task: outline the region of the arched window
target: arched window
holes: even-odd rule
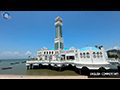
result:
[[[97,52],[97,58],[99,58],[99,52]]]
[[[82,58],[82,53],[80,53],[80,57]]]
[[[48,55],[48,50],[47,53]]]
[[[86,58],[85,53],[84,51],[83,56],[83,58]]]
[[[102,52],[100,52],[100,55],[102,55]]]
[[[47,60],[47,56],[45,56],[45,60]]]
[[[53,50],[52,53],[53,55]]]
[[[100,52],[100,56],[102,59],[103,55],[102,57],[102,52]]]
[[[95,52],[93,52],[93,57],[96,58]]]
[[[90,58],[90,55],[88,51],[87,54],[87,58]]]
[[[83,57],[81,56],[80,56],[81,58]]]
[[[49,54],[51,54],[51,51],[49,51]]]

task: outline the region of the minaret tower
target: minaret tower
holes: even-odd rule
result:
[[[63,43],[62,32],[62,28],[63,22],[62,24],[62,19],[58,16],[55,20],[55,36],[54,43],[55,47],[54,45],[55,49],[55,50],[59,50],[63,49]]]

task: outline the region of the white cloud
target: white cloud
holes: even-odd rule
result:
[[[7,51],[0,54],[0,59],[19,59],[28,58],[28,54],[29,55],[32,57],[36,58],[38,56],[36,54],[32,54],[32,52],[28,51],[26,53],[20,54],[19,52],[15,52]]]
[[[8,51],[4,52],[0,55],[3,56],[14,56],[14,54],[12,52]]]
[[[119,46],[115,46],[115,47],[112,48],[112,47],[106,50],[106,51],[114,49],[119,50],[120,50],[120,47]]]
[[[28,51],[25,53],[25,55],[32,54],[32,52]]]
[[[119,46],[116,46],[112,49],[120,50],[120,47]]]
[[[20,54],[18,52],[14,52],[14,54]]]

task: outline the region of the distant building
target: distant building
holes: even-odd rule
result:
[[[117,53],[115,52],[109,52],[109,55],[117,55]]]

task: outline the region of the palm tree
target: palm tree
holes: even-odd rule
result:
[[[27,57],[30,59],[30,56]]]

